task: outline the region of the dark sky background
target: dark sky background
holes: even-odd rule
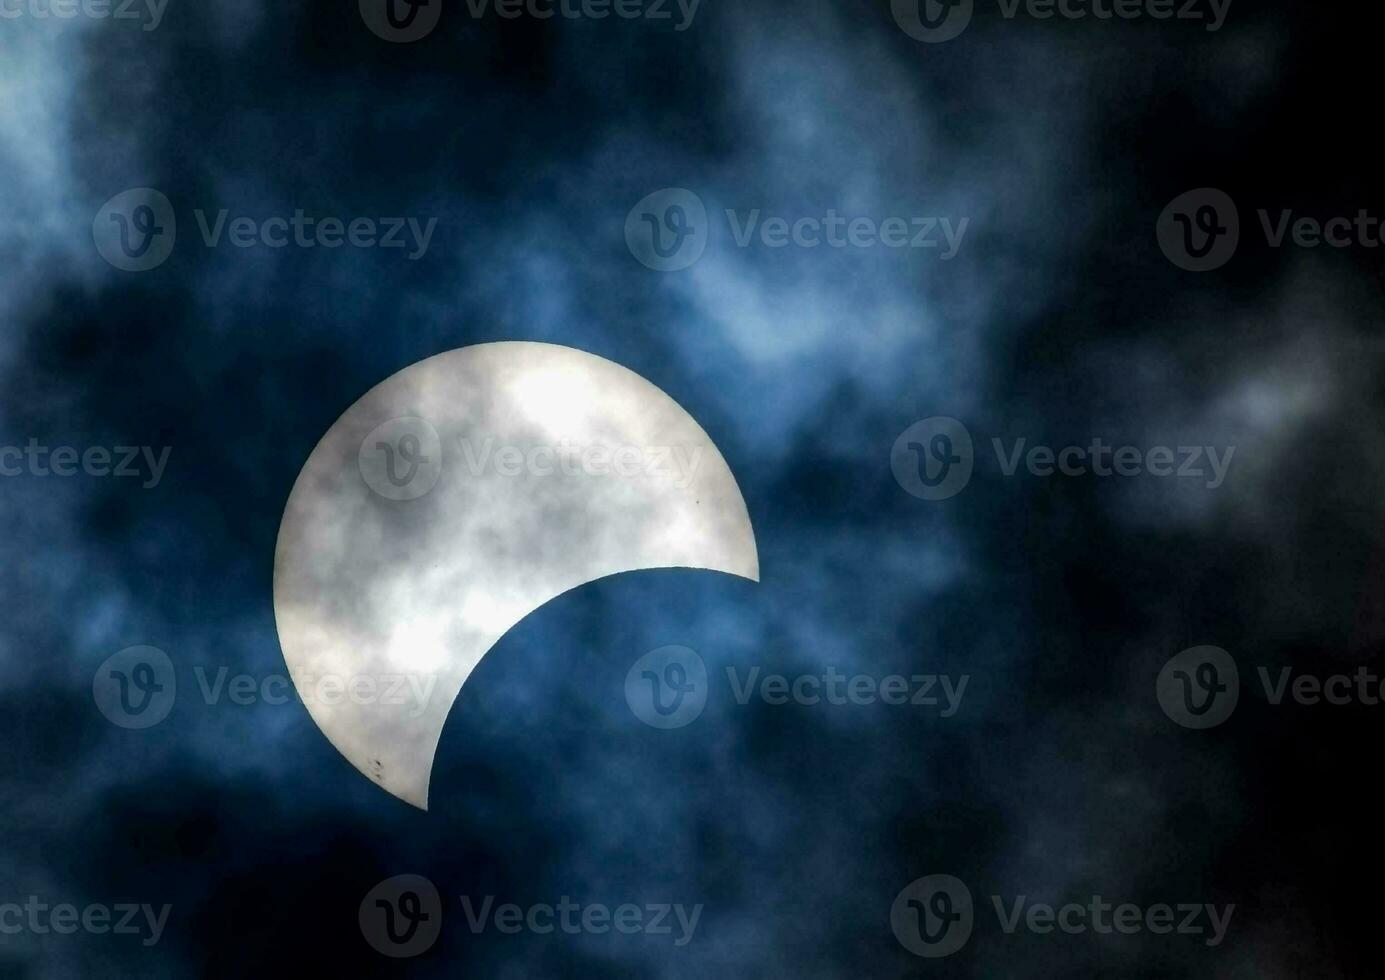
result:
[[[1381,664],[1385,451],[1378,365],[1383,248],[1267,248],[1254,211],[1383,216],[1376,100],[1381,52],[1375,14],[1356,5],[1234,1],[1221,31],[1182,21],[1007,20],[988,2],[959,39],[923,45],[897,27],[886,0],[705,0],[688,31],[646,21],[471,18],[457,2],[423,41],[390,45],[367,30],[353,1],[172,0],[156,31],[125,21],[0,20],[0,445],[172,446],[161,483],[94,477],[0,477],[0,901],[172,904],[159,944],[127,936],[0,935],[0,977],[464,976],[516,977],[1363,976],[1374,959],[1379,871],[1375,752],[1385,706],[1270,706],[1251,685],[1255,664],[1325,675]],[[277,524],[298,470],[329,425],[373,384],[433,353],[496,339],[563,343],[618,361],[668,392],[711,434],[740,483],[757,536],[762,584],[690,570],[632,574],[590,584],[536,611],[500,642],[465,686],[442,737],[426,814],[375,788],[335,752],[300,704],[205,704],[194,671],[282,675],[271,593]],[[953,719],[904,707],[779,707],[714,697],[697,723],[669,733],[645,727],[624,704],[624,676],[638,656],[669,643],[697,649],[713,671],[970,674],[965,704]],[[902,430],[930,415],[962,419],[985,455],[993,436],[1032,443],[1236,446],[1230,477],[1215,491],[1184,479],[1002,476],[988,457],[956,498],[919,501],[893,479],[890,450]],[[622,229],[635,202],[662,187],[692,188],[712,211],[969,218],[957,257],[910,249],[737,249],[722,218],[696,266],[665,275],[633,260]],[[1004,935],[988,908],[991,893],[1034,900],[1236,903],[1227,939],[1214,949],[1189,936]],[[416,262],[388,249],[204,248],[193,209],[237,214],[437,217],[431,248]],[[459,895],[518,902],[705,903],[692,943],[654,936],[469,933]],[[1207,733],[1179,728],[1159,710],[1154,679],[1175,652],[1208,643],[1231,652],[1247,685],[1233,718]],[[393,962],[370,949],[356,921],[361,900],[380,880],[408,872],[436,883],[447,909],[440,941],[420,958]],[[934,872],[967,881],[979,905],[973,939],[949,959],[919,960],[894,939],[888,913],[900,888]],[[180,220],[177,248],[157,270],[126,274],[103,262],[92,241],[92,217],[113,194],[144,185],[167,194]],[[180,694],[167,720],[143,732],[111,725],[92,702],[92,674],[116,650],[147,643],[174,661]],[[1154,221],[1178,193],[1220,187],[1240,206],[1242,247],[1219,271],[1185,273],[1160,253]]]

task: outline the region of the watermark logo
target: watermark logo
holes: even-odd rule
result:
[[[1009,936],[1022,931],[1037,935],[1060,933],[1071,936],[1095,934],[1100,936],[1149,934],[1198,937],[1209,948],[1222,944],[1237,905],[1220,906],[1210,903],[1155,903],[1146,907],[1131,903],[1114,904],[1100,895],[1059,905],[1033,901],[1025,894],[1009,897],[992,893],[989,900],[1001,932]],[[898,894],[890,910],[891,927],[900,944],[919,957],[938,958],[953,954],[964,946],[973,932],[974,916],[971,892],[962,881],[949,875],[931,875],[913,881]]]
[[[295,700],[304,705],[336,706],[348,703],[359,705],[379,704],[407,708],[409,717],[418,717],[426,711],[435,690],[436,677],[430,674],[381,673],[377,674],[298,674],[292,678],[283,674],[270,674],[261,678],[245,673],[232,674],[226,665],[212,671],[199,664],[192,669],[203,703],[211,707],[226,702],[236,706],[283,705]],[[160,723],[169,713],[179,693],[174,666],[166,654],[154,647],[129,647],[104,662],[93,677],[93,696],[100,711],[113,723],[123,728],[144,729]]]
[[[1151,477],[1201,480],[1208,491],[1220,488],[1226,480],[1236,447],[1155,445],[1146,449],[1137,446],[1109,444],[1095,436],[1089,444],[1058,447],[1029,443],[1028,438],[1015,438],[1008,444],[1001,438],[992,438],[991,443],[1000,475],[1013,478],[1022,468],[1032,477]],[[958,420],[945,417],[933,417],[914,424],[897,438],[891,454],[891,468],[902,489],[919,499],[942,500],[955,495],[965,488],[972,475],[975,460],[970,433]]]
[[[672,645],[659,648],[644,655],[627,672],[624,688],[627,704],[638,719],[655,729],[674,729],[684,727],[698,718],[704,710],[709,688],[705,663],[695,651],[687,647]]]
[[[743,250],[756,246],[774,250],[790,247],[813,249],[821,247],[866,249],[876,247],[938,250],[940,261],[952,260],[960,248],[971,219],[963,218],[955,224],[947,217],[890,217],[880,220],[866,216],[847,217],[830,208],[824,215],[791,216],[765,215],[758,207],[744,212],[732,208],[724,211],[732,245]],[[636,260],[655,271],[670,272],[688,268],[702,257],[709,242],[710,224],[705,206],[696,194],[680,187],[658,191],[642,199],[627,216],[625,228],[626,243]]]
[[[905,33],[917,40],[927,43],[939,43],[954,39],[962,33],[970,23],[974,8],[974,0],[891,0],[892,13],[896,22]]]
[[[408,249],[405,256],[408,261],[416,261],[426,255],[438,223],[436,216],[424,221],[416,217],[356,217],[347,219],[333,216],[321,217],[309,215],[301,208],[295,210],[292,216],[272,216],[262,220],[246,215],[231,217],[229,209],[221,208],[210,221],[206,210],[194,209],[194,215],[204,247],[217,249],[224,240],[236,248],[245,249],[263,246],[274,250],[287,247],[336,249],[345,246],[361,249]]]
[[[743,672],[733,665],[725,668],[727,684],[735,704],[743,707],[755,700],[769,706],[910,706],[939,709],[942,719],[956,716],[971,678],[967,673],[958,677],[934,674],[891,674],[881,677],[865,674],[847,674],[830,665],[821,673],[782,674],[765,672],[757,665]],[[669,645],[642,656],[626,674],[624,690],[628,705],[638,719],[658,729],[684,728],[703,712],[711,690],[705,664],[696,652],[686,647]]]
[[[378,884],[367,893],[359,908],[358,921],[363,936],[369,945],[384,956],[400,959],[416,957],[428,951],[439,938],[443,918],[441,898],[437,889],[426,877],[414,874],[393,876]]]
[[[1239,701],[1239,675],[1236,663],[1228,652],[1216,646],[1200,646],[1183,651],[1169,660],[1160,672],[1156,681],[1156,697],[1163,711],[1173,721],[1186,728],[1199,730],[1215,727],[1227,721]]]
[[[1156,235],[1161,250],[1173,264],[1186,271],[1207,272],[1224,266],[1235,255],[1240,239],[1240,226],[1238,210],[1228,194],[1213,188],[1199,188],[1180,195],[1168,204],[1159,217],[1156,226]]]
[[[890,913],[891,928],[901,945],[915,955],[926,958],[941,958],[957,952],[969,941],[973,928],[973,907],[971,892],[962,881],[951,875],[937,874],[919,878],[901,890],[893,902]]]
[[[472,478],[493,475],[505,478],[614,478],[687,488],[694,480],[706,452],[706,445],[647,445],[600,443],[580,443],[565,439],[553,444],[498,444],[493,435],[478,439],[468,435],[456,437],[452,460],[459,475]],[[380,425],[364,439],[358,453],[358,466],[369,488],[391,500],[412,500],[425,495],[435,487],[447,462],[446,448],[433,425],[418,417],[402,417]]]
[[[998,13],[1006,21],[1013,21],[1022,14],[1029,20],[1048,21],[1056,19],[1074,21],[1091,19],[1100,21],[1148,19],[1189,21],[1204,23],[1206,32],[1215,33],[1224,25],[1231,0],[1207,0],[1205,11],[1201,0],[997,0]],[[897,23],[904,32],[919,41],[934,43],[950,40],[960,35],[970,23],[973,12],[973,0],[891,0],[892,12]]]
[[[204,703],[209,706],[218,705],[224,700],[236,706],[283,705],[294,699],[305,705],[320,705],[332,707],[348,703],[359,705],[376,704],[409,708],[408,717],[417,718],[426,711],[433,694],[437,677],[432,674],[381,673],[377,674],[297,674],[292,678],[282,674],[273,674],[260,678],[245,673],[231,674],[229,668],[221,665],[213,674],[199,664],[192,669]]]
[[[626,243],[633,256],[646,267],[657,271],[668,272],[686,269],[700,259],[707,246],[710,227],[705,205],[694,192],[682,188],[668,188],[648,195],[635,205],[627,217],[625,228]]]
[[[123,271],[138,272],[152,270],[165,262],[173,250],[177,235],[177,224],[173,206],[166,196],[154,188],[142,187],[127,190],[109,199],[97,213],[92,226],[93,239],[100,255],[112,266]]]
[[[492,929],[502,935],[517,935],[526,931],[538,935],[566,934],[671,936],[675,947],[685,947],[693,938],[705,907],[701,903],[690,906],[679,903],[620,904],[614,907],[603,903],[581,903],[564,894],[557,903],[542,902],[524,906],[513,903],[497,903],[495,895],[484,895],[478,902],[465,893],[459,897],[468,930],[475,936]],[[444,916],[443,904],[435,886],[426,877],[411,874],[392,877],[373,887],[362,902],[358,914],[360,929],[368,944],[380,954],[396,959],[411,958],[427,952],[438,940]]]
[[[1175,722],[1189,729],[1210,729],[1228,719],[1237,705],[1240,693],[1240,678],[1236,662],[1225,650],[1212,646],[1202,646],[1183,651],[1171,659],[1161,671],[1156,683],[1156,696],[1162,709]],[[1367,666],[1361,665],[1350,675],[1342,673],[1325,676],[1295,672],[1293,667],[1281,667],[1276,671],[1259,664],[1254,670],[1260,691],[1270,707],[1276,708],[1288,702],[1304,707],[1361,705],[1378,706],[1385,702],[1385,680]]]
[[[359,10],[365,24],[378,37],[392,43],[410,43],[420,40],[430,34],[440,22],[443,0],[359,0]]]
[[[362,443],[358,455],[358,465],[365,483],[377,494],[387,499],[399,501],[413,500],[430,493],[440,477],[443,463],[441,439],[433,426],[425,420],[417,417],[401,417],[384,423],[373,430]]]
[[[99,710],[112,723],[125,729],[146,729],[158,724],[168,715],[176,699],[176,678],[172,662],[166,653],[151,646],[133,646],[120,651],[103,662],[97,670],[93,679],[93,698]]]
[[[932,417],[918,422],[906,429],[896,440],[891,453],[891,467],[897,482],[908,494],[924,500],[943,500],[959,494],[971,480],[974,463],[974,451],[971,436],[963,423],[951,417]]]
[[[1156,231],[1161,250],[1177,266],[1188,271],[1203,272],[1219,268],[1231,260],[1241,240],[1241,230],[1237,207],[1229,195],[1216,189],[1204,188],[1183,193],[1167,206],[1158,219]],[[1316,249],[1325,246],[1339,250],[1356,247],[1374,249],[1385,245],[1385,222],[1365,209],[1359,209],[1353,217],[1339,215],[1323,218],[1298,214],[1292,208],[1256,208],[1256,223],[1268,248],[1278,249],[1290,246],[1306,249]]]
[[[438,223],[438,218],[396,217],[318,217],[297,208],[292,215],[277,215],[262,219],[244,215],[232,216],[230,209],[220,208],[212,215],[200,208],[192,211],[203,246],[211,250],[227,243],[238,250],[262,247],[276,250],[288,247],[337,249],[346,246],[359,249],[405,250],[408,261],[417,261],[427,253]],[[146,272],[166,262],[177,240],[177,217],[167,197],[152,188],[137,188],[117,194],[101,208],[93,222],[93,235],[99,254],[114,267],[126,271]]]

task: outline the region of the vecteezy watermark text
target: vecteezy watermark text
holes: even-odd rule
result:
[[[248,216],[237,216],[228,222],[229,210],[222,208],[210,224],[206,212],[200,209],[193,210],[203,241],[207,248],[218,247],[225,232],[225,241],[237,248],[249,248],[261,245],[274,249],[293,245],[300,248],[321,247],[331,249],[347,245],[357,248],[409,249],[405,257],[413,262],[426,254],[438,221],[437,217],[429,218],[426,224],[416,217],[348,218],[310,216],[298,208],[291,217],[275,216],[261,220]]]
[[[0,0],[0,19],[15,20],[19,18],[69,20],[79,17],[95,20],[132,20],[143,21],[142,31],[148,32],[157,29],[161,23],[169,0]]]
[[[1241,674],[1234,657],[1221,647],[1205,645],[1184,650],[1170,659],[1161,670],[1156,681],[1156,699],[1166,715],[1182,727],[1197,730],[1213,728],[1225,722],[1237,707],[1241,693]],[[1303,707],[1330,706],[1377,706],[1385,703],[1385,678],[1366,665],[1359,665],[1348,673],[1322,674],[1296,671],[1290,666],[1274,668],[1257,665],[1253,673],[1265,700],[1272,709],[1289,702]]]
[[[435,216],[426,220],[415,217],[347,217],[310,215],[299,207],[290,215],[253,216],[241,214],[233,215],[229,208],[221,208],[213,212],[194,208],[193,215],[204,247],[211,249],[227,244],[237,249],[342,248],[401,250],[408,261],[416,261],[426,255],[439,220]],[[92,234],[98,251],[109,264],[124,271],[148,271],[165,263],[176,245],[178,221],[171,201],[153,188],[136,188],[118,194],[105,203],[93,221]]]
[[[478,20],[493,14],[500,19],[569,20],[641,20],[657,23],[672,23],[674,31],[681,33],[691,27],[702,0],[465,0],[465,4],[438,0],[359,0],[359,8],[363,21],[376,36],[393,43],[411,43],[427,37],[440,24],[442,8],[445,4]]]
[[[1156,221],[1156,237],[1160,248],[1171,263],[1186,271],[1207,272],[1224,266],[1235,254],[1242,239],[1242,224],[1237,206],[1229,194],[1214,188],[1200,188],[1181,194],[1169,203]],[[1359,248],[1374,249],[1385,245],[1385,219],[1359,208],[1355,215],[1304,215],[1291,208],[1257,209],[1255,226],[1262,233],[1266,246],[1273,249],[1288,247],[1315,249],[1325,246],[1335,249]]]
[[[1028,19],[1039,21],[1065,20],[1078,21],[1090,19],[1100,21],[1150,19],[1187,21],[1203,24],[1207,32],[1216,32],[1224,25],[1232,0],[996,0],[1002,19],[1012,21],[1022,14]],[[912,38],[929,43],[941,43],[958,37],[971,22],[976,0],[891,0],[892,13],[899,27]]]
[[[192,667],[197,689],[205,705],[212,706],[225,702],[238,706],[279,705],[294,701],[307,705],[374,704],[409,707],[409,717],[417,717],[425,711],[435,690],[436,676],[427,673],[418,675],[393,672],[374,674],[304,674],[294,678],[280,674],[257,676],[242,672],[233,674],[225,665],[212,670],[200,665]],[[166,718],[177,699],[178,683],[173,662],[165,652],[152,646],[131,646],[104,660],[93,675],[93,698],[100,712],[115,725],[129,729],[149,728]]]
[[[261,678],[247,673],[230,674],[229,668],[222,666],[213,673],[200,665],[193,668],[204,703],[214,706],[224,699],[237,706],[249,706],[259,703],[279,705],[295,700],[306,705],[318,704],[332,706],[350,703],[358,705],[377,704],[396,706],[413,705],[408,716],[417,718],[427,707],[437,679],[433,674],[416,675],[397,673],[341,675],[337,674],[301,675],[295,679],[279,674],[271,674]]]
[[[93,477],[140,478],[143,489],[153,489],[159,485],[172,448],[166,446],[156,451],[153,447],[116,446],[112,448],[93,446],[81,449],[71,446],[49,447],[39,443],[36,438],[30,438],[25,446],[0,446],[0,477],[15,477],[26,475],[42,478],[52,476],[67,478],[80,474]]]
[[[725,213],[737,248],[748,248],[757,243],[771,249],[793,246],[812,249],[825,245],[832,248],[870,248],[879,245],[889,248],[942,249],[939,258],[945,262],[956,255],[971,219],[962,217],[955,228],[949,218],[892,217],[877,221],[871,217],[844,217],[831,208],[820,218],[815,216],[797,217],[770,216],[763,218],[760,209],[749,210],[743,217],[738,211],[729,208]]]
[[[445,447],[459,476],[477,478],[487,474],[516,479],[523,477],[554,478],[586,477],[649,481],[685,489],[692,484],[701,466],[707,449],[705,445],[661,445],[590,443],[561,439],[554,443],[501,444],[492,436],[459,435],[455,440],[455,449],[449,448],[432,424],[419,417],[401,417],[383,422],[364,437],[357,457],[363,480],[376,494],[391,500],[414,500],[430,492],[440,479],[446,461]]]
[[[17,935],[23,933],[38,935],[69,935],[80,932],[96,935],[123,935],[142,936],[141,945],[148,947],[157,944],[162,936],[172,905],[165,904],[157,908],[148,904],[124,903],[107,904],[95,903],[82,906],[64,902],[50,904],[31,894],[23,903],[13,902],[0,903],[0,935]]]
[[[1012,478],[1023,466],[1025,473],[1038,478],[1062,477],[1128,478],[1140,476],[1200,480],[1209,491],[1223,486],[1236,447],[1184,445],[1144,447],[1110,444],[1097,436],[1085,445],[1053,446],[1029,443],[1027,437],[990,440],[1001,475]],[[964,425],[954,418],[938,416],[916,422],[898,437],[891,452],[891,469],[901,487],[912,496],[928,500],[942,500],[959,494],[971,480],[976,460],[972,437]]]
[[[567,935],[616,933],[627,935],[674,936],[674,927],[678,930],[672,945],[685,947],[693,938],[704,907],[701,903],[688,907],[681,903],[621,904],[614,907],[601,903],[579,903],[564,895],[556,904],[538,903],[526,907],[511,903],[495,905],[495,896],[486,894],[477,905],[470,896],[462,895],[461,900],[468,928],[474,935],[493,927],[499,933],[511,935],[527,932],[543,935],[561,931]]]
[[[687,30],[691,25],[703,0],[465,0],[467,11],[475,19],[484,18],[493,9],[497,16],[507,19],[518,19],[524,17],[542,20],[558,18],[570,20],[580,19],[601,20],[613,17],[626,20],[674,21],[674,31],[681,32]]]
[[[1059,933],[1067,935],[1172,935],[1196,937],[1211,948],[1222,944],[1236,907],[1234,903],[1221,906],[1209,903],[1155,903],[1145,906],[1129,902],[1114,903],[1099,895],[1057,905],[1031,901],[1027,895],[1005,896],[993,893],[990,903],[1001,931],[1008,936],[1021,931],[1039,935]],[[976,914],[970,889],[958,878],[942,873],[916,879],[899,892],[890,909],[890,925],[901,946],[923,958],[938,958],[951,955],[966,945],[973,931]]]
[[[474,935],[491,930],[503,935],[533,934],[669,936],[676,947],[684,947],[693,939],[704,908],[703,904],[623,902],[613,906],[600,902],[579,902],[564,894],[558,901],[523,904],[499,902],[494,894],[475,897],[463,893],[459,898],[467,929]],[[359,909],[359,922],[364,938],[376,951],[393,958],[410,958],[425,952],[436,942],[444,916],[443,902],[435,885],[422,875],[408,874],[386,879],[368,892]]]
[[[724,671],[734,703],[743,707],[755,699],[769,706],[909,706],[937,712],[943,719],[957,715],[971,675],[909,673],[878,676],[863,673],[847,674],[830,665],[821,673],[780,674],[763,672],[759,665],[743,670],[733,664]],[[704,711],[710,691],[705,663],[697,652],[685,646],[672,645],[653,650],[638,659],[625,675],[626,702],[636,717],[652,727],[663,729],[684,728]]]
[[[864,706],[878,704],[941,707],[940,717],[949,718],[956,714],[971,676],[963,674],[955,683],[949,675],[923,674],[890,674],[878,679],[868,674],[847,675],[830,666],[821,674],[800,674],[792,677],[781,674],[761,674],[760,666],[751,667],[742,678],[737,666],[727,666],[726,676],[736,702],[745,706],[754,697],[769,705],[785,705],[791,703],[806,706],[823,704]]]
[[[830,207],[821,215],[766,215],[760,208],[724,210],[732,244],[741,249],[757,247],[773,250],[791,247],[800,248],[870,249],[875,248],[933,250],[943,262],[952,259],[959,250],[971,219],[965,217],[954,223],[950,217],[897,217],[847,216]],[[710,223],[705,205],[697,194],[682,188],[666,188],[646,196],[626,215],[625,234],[627,246],[639,263],[657,271],[670,272],[688,268],[702,256],[710,240]]]
[[[489,471],[506,477],[567,475],[614,476],[630,479],[644,478],[669,482],[681,489],[687,487],[695,476],[705,450],[703,446],[677,446],[593,445],[562,441],[555,445],[496,446],[493,437],[487,437],[478,444],[468,437],[459,437],[458,442],[467,471],[474,477]]]

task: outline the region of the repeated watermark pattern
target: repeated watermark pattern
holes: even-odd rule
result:
[[[957,715],[971,677],[966,675],[900,673],[881,676],[861,673],[847,674],[830,665],[821,673],[780,674],[764,672],[760,666],[740,667],[732,665],[725,668],[727,688],[735,705],[744,707],[753,701],[770,706],[903,706],[935,712],[943,719]],[[683,728],[701,716],[711,692],[706,664],[697,652],[685,646],[670,645],[645,653],[627,671],[624,686],[626,701],[633,714],[647,725],[661,729]]]
[[[70,446],[49,447],[34,437],[21,447],[16,445],[0,446],[0,477],[17,477],[21,476],[66,478],[75,476],[106,477],[140,480],[140,486],[145,489],[155,489],[161,481],[172,450],[167,446],[156,449],[150,446],[89,446],[81,448]]]
[[[247,707],[263,704],[277,706],[292,702],[305,705],[378,704],[405,708],[410,718],[422,715],[433,697],[437,677],[431,674],[387,673],[342,675],[328,673],[295,677],[274,673],[262,676],[233,672],[225,665],[212,670],[198,664],[192,668],[196,690],[202,703],[209,707],[224,704]],[[179,687],[172,659],[162,650],[149,646],[135,646],[120,651],[102,663],[93,676],[93,698],[100,712],[118,728],[148,729],[166,719],[176,701]]]
[[[1131,21],[1142,20],[1165,21],[1174,20],[1197,25],[1207,32],[1216,33],[1225,24],[1232,0],[996,0],[998,14],[1006,22],[1022,19],[1038,22],[1061,21]],[[975,0],[891,0],[892,13],[898,26],[912,38],[927,43],[940,43],[958,38],[970,24],[975,11]]]
[[[365,941],[378,953],[396,959],[412,958],[428,951],[436,942],[441,932],[443,913],[441,897],[435,885],[422,875],[406,874],[389,878],[372,888],[363,899],[358,909],[358,923]]]
[[[833,207],[819,214],[771,215],[758,208],[724,210],[730,245],[740,249],[873,249],[912,249],[937,255],[944,262],[956,257],[970,224],[970,218],[899,216],[842,215]],[[701,258],[711,240],[711,222],[705,205],[697,194],[684,188],[666,188],[645,196],[627,214],[624,239],[632,255],[643,265],[656,271],[671,272],[687,269]]]
[[[622,902],[612,905],[601,902],[579,902],[564,894],[556,901],[522,904],[499,901],[494,894],[479,896],[459,895],[463,924],[473,936],[490,931],[503,935],[608,935],[664,937],[675,947],[685,947],[693,940],[704,909],[704,904]],[[410,874],[391,877],[370,889],[359,907],[358,920],[365,941],[380,954],[393,958],[410,958],[423,954],[437,942],[444,917],[443,901],[436,886],[422,875]]]
[[[521,446],[500,443],[492,436],[463,435],[456,437],[452,453],[455,472],[465,479],[491,474],[508,478],[535,477],[590,477],[642,481],[685,489],[692,483],[704,460],[707,445],[647,445],[604,443],[580,443],[566,438],[553,443],[531,443]],[[429,493],[437,484],[446,463],[444,442],[431,422],[417,417],[402,417],[382,423],[364,438],[358,452],[358,465],[365,484],[382,498],[400,501],[415,500]]]
[[[445,5],[453,12],[478,20],[492,16],[504,20],[606,20],[641,21],[671,25],[674,31],[681,33],[692,26],[702,0],[461,0],[359,0],[359,9],[364,24],[378,37],[392,43],[413,43],[430,35],[441,22],[442,10]]]
[[[151,947],[160,942],[173,906],[167,903],[157,907],[146,903],[92,903],[79,906],[69,902],[50,903],[35,895],[28,895],[23,902],[0,902],[0,935],[11,936],[28,933],[36,936],[84,934],[140,937],[141,946]]]
[[[176,699],[177,683],[172,661],[164,651],[152,646],[133,646],[121,650],[105,660],[97,669],[93,677],[93,698],[100,712],[116,726],[128,729],[144,729],[159,724],[170,712]]]
[[[343,247],[400,251],[407,261],[418,261],[428,252],[439,219],[408,216],[384,217],[362,216],[348,217],[311,215],[299,208],[289,215],[253,216],[233,213],[227,207],[212,211],[193,209],[194,224],[204,248],[213,249],[228,246],[238,249],[337,249]],[[136,273],[156,269],[170,257],[177,241],[179,221],[171,201],[159,190],[145,187],[127,190],[111,198],[98,212],[91,229],[98,252],[113,268]]]
[[[1242,238],[1242,223],[1238,208],[1229,194],[1214,188],[1200,188],[1181,194],[1169,203],[1156,221],[1156,237],[1160,248],[1169,261],[1181,269],[1193,272],[1208,272],[1225,266],[1236,254]],[[1292,208],[1256,208],[1256,220],[1251,226],[1259,231],[1267,248],[1336,249],[1376,249],[1385,243],[1385,220],[1362,207],[1353,215],[1306,216]]]
[[[501,934],[515,935],[525,932],[544,935],[560,932],[570,935],[615,933],[625,935],[668,936],[675,947],[683,947],[692,941],[704,908],[703,904],[663,903],[643,904],[623,903],[613,906],[599,902],[578,903],[565,894],[555,903],[539,903],[522,906],[512,903],[496,904],[495,895],[486,895],[475,901],[469,895],[462,895],[461,900],[468,930],[475,935],[491,929]]]
[[[967,944],[974,928],[974,912],[971,892],[963,882],[951,875],[935,874],[916,879],[899,892],[890,908],[890,925],[897,939],[906,949],[918,956],[926,958],[939,958],[953,954]]]
[[[346,675],[334,674],[304,675],[294,678],[281,674],[271,674],[261,677],[245,673],[230,674],[229,668],[222,666],[212,672],[199,665],[193,668],[202,702],[210,707],[224,702],[239,706],[252,706],[260,703],[276,706],[292,701],[306,705],[318,704],[329,707],[349,703],[359,705],[376,704],[408,708],[408,717],[417,717],[425,711],[432,697],[437,678],[432,674],[415,675],[396,672]]]
[[[1001,933],[1008,935],[1023,932],[1038,935],[1098,936],[1143,935],[1191,937],[1209,947],[1219,946],[1225,938],[1237,905],[1233,903],[1218,905],[1206,902],[1141,904],[1130,902],[1113,902],[1098,894],[1057,905],[1033,901],[1026,895],[991,894],[990,905]],[[978,916],[969,887],[953,875],[933,874],[912,881],[898,893],[889,911],[890,925],[900,945],[922,958],[940,958],[954,954],[966,945],[973,933]]]
[[[460,437],[457,441],[467,472],[474,477],[490,471],[505,477],[570,475],[607,476],[668,482],[681,490],[691,484],[698,470],[705,450],[704,446],[587,445],[564,440],[554,445],[497,446],[492,436],[478,442],[468,437]]]
[[[1203,729],[1214,727],[1225,721],[1235,709],[1240,693],[1239,671],[1233,658],[1223,649],[1210,645],[1187,649],[1171,658],[1161,670],[1156,682],[1156,697],[1163,711],[1174,721],[1186,728]]]
[[[1229,719],[1240,701],[1242,676],[1236,661],[1224,648],[1207,645],[1184,650],[1170,659],[1161,670],[1156,680],[1156,699],[1166,715],[1182,727],[1199,730],[1216,727]],[[1271,668],[1259,664],[1254,668],[1252,689],[1258,689],[1268,706],[1275,708],[1287,703],[1305,707],[1328,706],[1378,706],[1385,702],[1385,678],[1366,665],[1359,665],[1348,673],[1322,674],[1296,671],[1291,667]]]
[[[0,19],[7,20],[26,19],[40,21],[54,20],[67,21],[78,19],[106,21],[139,22],[143,31],[149,32],[157,29],[162,22],[169,0],[0,0]]]
[[[401,417],[382,423],[366,436],[358,451],[358,467],[367,486],[378,495],[388,500],[405,501],[421,498],[433,489],[441,475],[443,466],[442,441],[435,428],[427,420],[415,417]]]
[[[1235,451],[1235,446],[1189,445],[1155,445],[1146,447],[1108,443],[1098,435],[1085,445],[1054,446],[1030,443],[1027,437],[990,440],[999,474],[1011,478],[1022,472],[1036,478],[1068,477],[1077,478],[1128,478],[1144,476],[1200,481],[1207,490],[1219,489],[1226,480]],[[912,496],[927,500],[942,500],[958,495],[971,481],[977,456],[969,430],[955,418],[936,416],[915,423],[898,436],[891,451],[891,469],[899,485]]]

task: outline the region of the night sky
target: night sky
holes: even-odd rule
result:
[[[0,746],[0,977],[482,976],[487,977],[1356,977],[1379,973],[1376,740],[1385,716],[1385,398],[1378,376],[1385,243],[1378,143],[1379,14],[1346,3],[1066,0],[1083,19],[1037,4],[892,0],[617,0],[632,17],[536,17],[524,5],[434,0],[393,41],[383,2],[220,0],[121,3],[0,0]],[[318,440],[373,385],[434,354],[495,340],[564,344],[627,367],[669,395],[707,432],[736,478],[754,531],[761,581],[687,568],[634,572],[593,581],[536,609],[492,647],[453,705],[437,751],[427,813],[384,792],[339,755],[292,692],[274,616],[275,546],[289,492]],[[643,657],[674,646],[704,666],[701,714],[676,727],[651,725],[626,680]],[[766,676],[867,678],[874,697],[765,696]],[[399,916],[423,908],[421,950],[382,939],[377,896]],[[160,701],[143,728],[123,716],[114,675]],[[487,532],[544,554],[544,524],[519,518]],[[887,703],[884,682],[931,677],[933,703]],[[639,241],[645,217],[685,250],[676,269]],[[572,902],[577,925],[534,929],[534,908]],[[1158,906],[1203,908],[1193,928],[1158,928]],[[938,875],[965,886],[974,923],[962,936],[956,888],[939,898]],[[639,908],[628,933],[579,910]],[[513,930],[479,912],[487,899],[528,916]],[[948,10],[956,37],[913,37]],[[1124,932],[1092,910],[1133,906]]]

